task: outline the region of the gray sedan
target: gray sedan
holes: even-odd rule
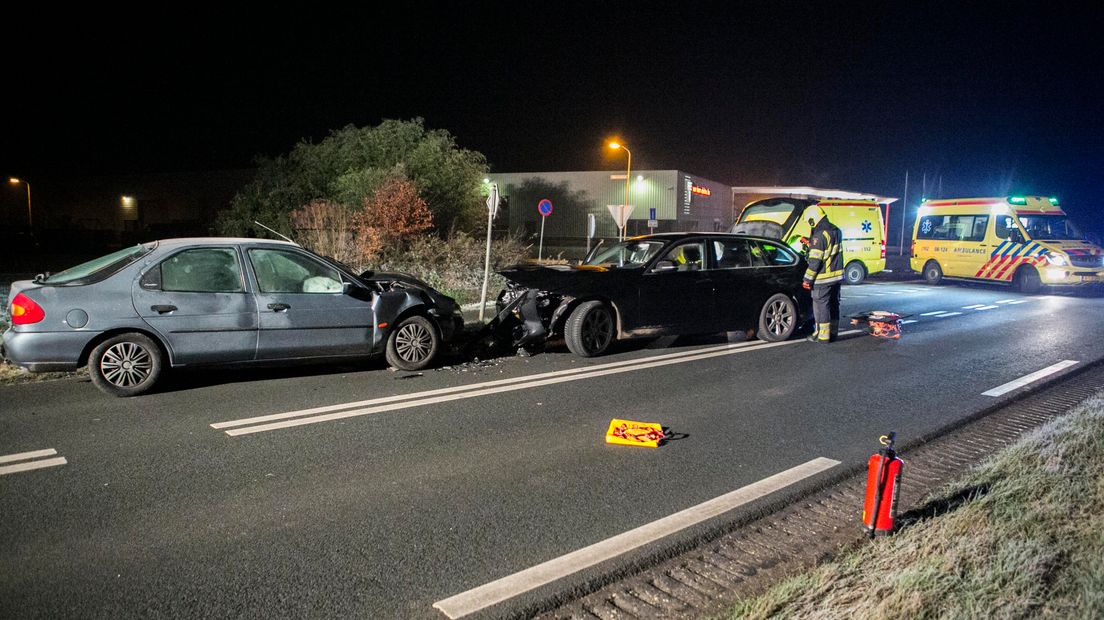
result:
[[[9,296],[13,326],[3,336],[3,354],[13,363],[34,372],[71,370],[87,363],[93,384],[112,395],[131,396],[148,391],[168,367],[277,362],[384,354],[391,365],[404,370],[419,370],[431,364],[442,348],[464,324],[455,301],[410,276],[366,273],[356,277],[343,265],[287,242],[251,239],[197,238],[156,241],[131,247],[47,277],[13,283]]]

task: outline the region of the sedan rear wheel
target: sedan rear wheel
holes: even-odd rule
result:
[[[88,365],[91,381],[96,387],[109,394],[121,397],[135,396],[146,392],[154,386],[162,371],[162,356],[159,348],[153,340],[143,334],[131,333],[116,336],[101,343],[90,354]]]
[[[387,362],[394,367],[408,371],[421,370],[429,366],[435,358],[440,347],[440,338],[434,325],[430,320],[422,316],[411,316],[400,323],[389,336],[386,351]]]
[[[564,332],[566,343],[570,352],[583,357],[591,357],[599,355],[606,351],[615,339],[616,333],[616,328],[613,316],[608,307],[600,301],[595,300],[582,303],[573,310],[566,321]]]
[[[785,294],[779,293],[769,298],[763,307],[760,314],[758,335],[760,339],[771,342],[777,342],[789,339],[793,334],[797,325],[797,308],[792,298]]]

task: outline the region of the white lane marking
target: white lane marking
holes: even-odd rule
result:
[[[949,312],[943,314],[936,318],[945,318],[953,316],[957,316],[963,314],[960,312]]]
[[[524,382],[550,377],[578,374],[612,368],[628,366],[660,360],[694,356],[713,351],[738,349],[761,345],[763,341],[754,341],[721,345],[688,351],[684,351],[621,361],[524,376],[398,395],[274,414],[211,424],[212,428],[219,429],[324,413],[341,410],[351,409],[453,393]]]
[[[1022,299],[1021,300],[1009,301],[1008,304],[1011,305],[1015,305],[1025,303],[1030,300]]]
[[[929,316],[932,316],[944,314],[947,311],[939,310],[941,311],[936,311],[924,313],[923,313],[919,315],[925,317]]]
[[[0,467],[0,475],[6,475],[26,471],[63,465],[67,463],[65,457],[57,457],[57,458],[33,461]]]
[[[820,457],[679,512],[530,568],[434,603],[432,606],[454,620],[481,610],[605,561],[700,523],[834,467],[839,461]]]
[[[33,459],[57,454],[56,449],[45,449],[41,450],[27,452],[8,455],[0,456],[0,463],[5,463],[17,461]]]
[[[975,310],[980,311],[982,311],[994,309],[999,307],[1000,306],[992,305],[986,305],[988,306],[984,306],[976,308]]]
[[[910,319],[908,320],[901,320],[900,323],[902,325],[915,323],[919,322],[916,320]]]
[[[1011,391],[1018,389],[1071,366],[1076,365],[1079,361],[1069,360],[1062,361],[1025,376],[982,393],[982,395],[994,397],[999,396]]]
[[[281,429],[422,406],[556,384],[669,365],[702,360],[716,357],[803,343],[803,340],[769,343],[761,343],[756,346],[738,348],[734,345],[722,347],[723,350],[709,352],[689,357],[681,357],[606,369],[595,372],[563,376],[558,376],[507,385],[400,402],[306,417],[302,417],[242,428],[234,428],[224,431],[227,435],[235,436]],[[861,329],[840,332],[839,336],[862,333]],[[235,422],[219,423],[224,427],[237,424]],[[431,392],[427,392],[413,396],[423,396]]]
[[[976,309],[981,307],[985,305],[986,304],[974,304],[976,305],[966,306],[962,308],[964,309]]]
[[[1003,300],[999,300],[992,303],[999,304],[1008,304],[1013,303],[1017,300],[1011,299],[1007,299]]]

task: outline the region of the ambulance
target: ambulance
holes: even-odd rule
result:
[[[814,188],[773,188],[790,190],[787,195],[753,200],[743,208],[731,232],[779,239],[798,252],[803,252],[801,240],[811,235],[810,226],[800,216],[809,205],[818,205],[824,210],[830,222],[841,229],[843,241],[844,281],[849,284],[861,284],[869,275],[884,271],[886,249],[883,219],[880,204],[888,204],[896,199],[836,190],[825,190]],[[753,188],[765,193],[767,188]]]
[[[962,279],[1010,284],[1026,293],[1035,293],[1044,285],[1083,285],[1099,283],[1104,277],[1104,250],[1085,240],[1077,228],[1060,207],[1057,199],[1037,196],[1006,197],[938,199],[922,201],[914,227],[910,267],[931,284],[938,284],[943,278]]]

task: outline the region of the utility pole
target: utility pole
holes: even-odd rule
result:
[[[906,170],[905,180],[904,195],[902,207],[901,226],[901,233],[899,243],[899,256],[903,256],[904,239],[905,231],[905,222],[907,214],[908,202],[909,171]]]

